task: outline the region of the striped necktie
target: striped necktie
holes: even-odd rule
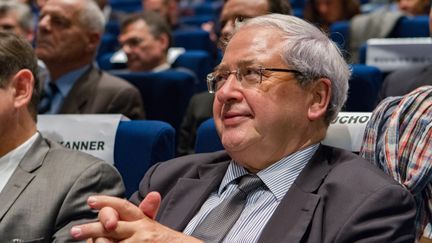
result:
[[[234,192],[211,211],[208,215],[196,228],[191,235],[204,241],[207,243],[212,243],[221,242],[237,220],[242,212],[246,202],[247,195],[252,191],[264,185],[262,181],[257,175],[248,174],[241,177],[238,187]]]

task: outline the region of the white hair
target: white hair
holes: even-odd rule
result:
[[[243,27],[250,26],[259,26],[267,28],[274,28],[279,31],[284,40],[281,55],[282,59],[290,66],[301,72],[301,75],[296,75],[297,80],[299,81],[300,85],[304,86],[315,81],[320,78],[328,78],[331,82],[331,96],[330,103],[325,118],[326,122],[330,123],[337,115],[343,106],[347,98],[348,86],[348,81],[351,73],[352,72],[335,43],[328,38],[321,30],[309,23],[301,19],[294,16],[278,14],[270,14],[252,18],[237,28],[236,32]]]

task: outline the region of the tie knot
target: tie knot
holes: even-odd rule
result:
[[[243,176],[242,176],[238,185],[238,189],[247,194],[253,190],[263,185],[265,185],[264,184],[260,178],[257,175],[247,174]]]

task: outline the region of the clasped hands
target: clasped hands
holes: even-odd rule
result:
[[[107,196],[90,196],[87,202],[89,206],[93,209],[99,210],[98,221],[96,222],[75,226],[71,229],[70,233],[75,239],[80,240],[88,239],[87,242],[103,243],[120,242],[202,242],[202,241],[169,228],[155,221],[155,218],[159,209],[161,201],[161,195],[157,192],[150,192],[143,200],[138,207],[125,199]]]

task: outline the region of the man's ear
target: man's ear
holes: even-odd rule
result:
[[[163,49],[167,51],[168,50],[170,46],[169,45],[169,36],[166,34],[164,33],[160,35],[157,39],[159,40],[160,44],[163,48]]]
[[[87,34],[88,41],[87,50],[90,52],[94,52],[95,49],[97,49],[100,43],[101,39],[101,34],[96,32],[91,32]]]
[[[309,89],[312,99],[311,99],[308,111],[308,118],[312,121],[319,119],[324,117],[328,106],[330,102],[331,92],[332,92],[331,87],[331,81],[327,78],[320,78],[320,79],[312,83]]]
[[[26,106],[30,103],[32,97],[34,86],[34,81],[35,83],[34,77],[31,71],[27,69],[22,69],[14,75],[11,81],[11,85],[14,90],[14,104],[15,108],[20,108]]]

